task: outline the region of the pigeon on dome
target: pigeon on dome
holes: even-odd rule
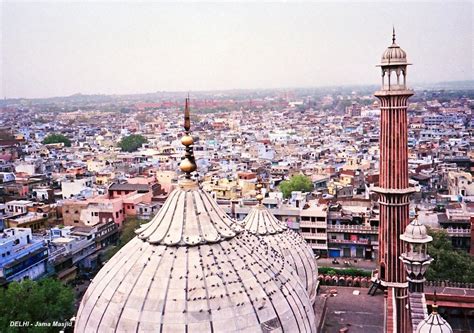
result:
[[[286,259],[296,272],[307,291],[312,303],[314,303],[316,296],[318,279],[317,267],[313,251],[307,244],[303,238],[295,232],[291,230],[283,223],[276,218],[262,203],[263,199],[262,190],[263,186],[260,179],[256,186],[258,194],[256,196],[258,203],[241,223],[246,231],[252,234],[262,237],[266,242]]]
[[[84,295],[76,317],[75,332],[148,332],[152,331],[171,332],[260,332],[275,331],[298,332],[316,332],[314,311],[304,286],[294,275],[292,268],[281,255],[256,236],[247,232],[229,218],[211,197],[199,188],[197,181],[191,179],[191,174],[196,168],[190,136],[189,103],[187,98],[185,110],[185,136],[181,141],[187,148],[180,166],[185,175],[179,181],[179,185],[170,195],[156,216],[149,222],[136,231],[137,236],[128,243],[107,262],[92,281]]]

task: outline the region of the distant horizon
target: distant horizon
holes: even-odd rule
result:
[[[408,69],[407,82],[409,86],[431,82],[464,81],[474,79],[473,48],[473,1],[443,2],[388,1],[355,3],[349,0],[332,2],[223,3],[169,2],[114,3],[106,2],[24,2],[2,1],[0,5],[0,98],[18,99],[49,98],[77,94],[129,95],[147,91],[221,91],[241,89],[286,89],[327,86],[376,85],[380,82],[380,69],[374,66],[380,61],[382,54],[392,42],[392,26],[396,28],[396,43],[406,51],[409,62],[415,64]]]
[[[348,84],[332,85],[310,86],[291,87],[253,88],[236,88],[222,89],[200,90],[164,90],[148,91],[125,93],[88,93],[78,92],[71,94],[65,95],[34,97],[12,97],[4,96],[0,101],[5,100],[42,100],[60,98],[66,98],[76,96],[125,96],[144,95],[162,93],[174,93],[178,94],[197,93],[206,93],[240,91],[275,91],[316,89],[349,88],[366,88],[380,86],[376,83],[368,84],[364,84]],[[461,90],[474,90],[474,79],[472,80],[460,80],[431,82],[414,82],[407,88],[412,89],[417,86],[421,86],[425,89],[430,90],[425,86],[449,85],[458,83],[472,85],[472,87],[464,88],[456,88],[450,87],[444,89]]]

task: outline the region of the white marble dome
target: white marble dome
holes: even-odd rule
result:
[[[270,332],[316,332],[314,312],[306,290],[284,258],[260,238],[243,230],[229,218],[208,194],[198,188],[197,183],[185,179],[171,194],[155,218],[137,230],[137,236],[108,261],[93,280],[82,300],[76,319],[75,332]]]
[[[416,329],[416,333],[454,333],[451,327],[447,321],[439,315],[435,308],[432,313],[426,318],[419,323]]]
[[[431,241],[432,241],[432,237],[428,235],[426,226],[420,224],[417,218],[415,218],[411,223],[407,225],[404,232],[400,237],[403,240],[410,243],[427,243]]]
[[[393,29],[392,43],[384,52],[382,56],[381,63],[383,65],[408,65],[407,60],[407,53],[396,44],[395,29]]]
[[[386,64],[391,64],[395,65],[400,64],[406,64],[407,62],[407,57],[406,52],[397,45],[398,44],[393,43],[392,45],[388,47],[382,56],[382,58],[381,63],[385,65]]]
[[[283,223],[278,220],[265,206],[259,204],[251,210],[247,217],[243,220],[242,224],[248,232],[263,238],[267,243],[281,254],[295,270],[307,291],[312,303],[314,303],[316,296],[317,279],[318,273],[313,251],[307,244],[302,237],[295,232],[291,230]]]

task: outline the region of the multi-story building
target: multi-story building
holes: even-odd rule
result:
[[[378,226],[370,222],[370,208],[363,204],[366,202],[360,202],[362,205],[342,206],[339,205],[330,207],[328,214],[328,244],[330,257],[348,257],[366,259],[375,259],[375,247],[378,246]]]
[[[328,245],[327,222],[327,218],[328,214],[326,206],[320,205],[322,206],[310,206],[309,208],[300,210],[300,229],[301,235],[306,241],[317,255],[326,256],[328,255]]]
[[[101,250],[116,242],[118,238],[118,226],[112,221],[101,223],[93,227],[80,227],[68,226],[61,228],[52,228],[49,233],[48,245],[49,255],[49,263],[53,266],[56,273],[61,280],[68,280],[74,278],[79,268],[93,268],[97,266],[99,262],[99,255]]]
[[[44,240],[33,237],[32,232],[30,228],[7,228],[0,235],[0,278],[7,282],[16,281],[20,281],[24,279],[36,279],[46,274],[47,269],[46,262],[47,264],[48,252]]]
[[[448,190],[450,195],[465,196],[474,196],[474,184],[472,175],[470,173],[462,171],[451,171],[447,173],[447,180]]]
[[[78,195],[82,194],[91,189],[94,182],[94,177],[82,177],[80,178],[64,180],[61,182],[61,186],[62,198],[65,199],[71,198]]]

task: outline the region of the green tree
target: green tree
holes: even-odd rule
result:
[[[285,198],[289,198],[291,196],[291,192],[294,191],[298,191],[309,192],[313,190],[313,184],[310,178],[303,175],[295,175],[288,180],[281,182],[280,187],[279,185],[280,190]]]
[[[43,140],[43,144],[47,144],[64,143],[64,144],[66,147],[70,147],[71,146],[71,142],[68,138],[61,134],[50,134]]]
[[[119,143],[119,147],[120,147],[122,151],[131,152],[136,151],[140,146],[141,148],[142,144],[147,142],[147,139],[141,135],[133,134],[122,138],[122,139]]]
[[[10,327],[10,321],[27,321],[32,325],[37,322],[42,323],[54,323],[52,322],[66,323],[74,314],[74,294],[71,288],[67,287],[63,283],[55,279],[47,278],[38,281],[26,280],[10,283],[6,289],[0,289],[0,332],[57,332],[61,327]]]
[[[428,246],[428,254],[435,259],[428,268],[426,276],[428,280],[447,280],[455,282],[474,283],[474,259],[468,254],[466,252],[453,249],[451,241],[446,231],[440,230],[429,229],[428,233],[433,237],[433,241]]]

